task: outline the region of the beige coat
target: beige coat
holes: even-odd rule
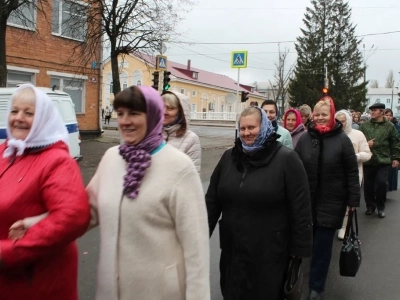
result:
[[[362,132],[358,130],[352,128],[352,120],[350,115],[347,111],[341,110],[336,113],[336,115],[340,113],[344,114],[346,117],[346,125],[343,129],[350,139],[353,145],[357,159],[359,172],[359,181],[361,186],[363,180],[363,163],[368,161],[372,158],[372,154],[369,147],[366,138]]]
[[[163,128],[163,136],[167,143],[173,146],[189,156],[194,163],[198,172],[200,173],[201,165],[201,149],[199,137],[192,131],[188,129],[183,136],[176,137],[176,131],[180,128],[181,124],[177,124],[167,128]],[[183,120],[189,128],[190,118],[190,99],[181,93],[169,91],[169,92],[174,94],[179,100],[184,112]]]
[[[123,178],[126,172],[126,163],[120,155],[118,147],[111,148],[105,153],[93,178],[87,188],[93,210],[93,222],[100,225],[100,256],[98,268],[97,300],[210,300],[209,271],[209,235],[206,209],[201,181],[192,162],[188,157],[171,146],[165,145],[161,150],[152,155],[151,165],[147,170],[141,184],[138,197],[132,200],[122,196]]]

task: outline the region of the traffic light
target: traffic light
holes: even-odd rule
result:
[[[322,89],[322,91],[323,95],[327,95],[329,93],[329,89],[325,87]]]
[[[156,90],[158,91],[159,85],[159,73],[160,72],[156,71],[152,73],[153,77],[153,80],[152,78],[153,83],[152,87]]]
[[[164,71],[163,84],[163,91],[168,91],[170,87],[170,84],[169,83],[171,79],[169,77],[171,74],[172,73],[168,71]]]
[[[247,102],[245,101],[249,99],[248,96],[249,92],[242,91],[241,94],[241,102]]]

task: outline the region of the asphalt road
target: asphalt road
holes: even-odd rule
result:
[[[323,300],[400,300],[400,261],[399,257],[400,249],[400,203],[399,198],[400,192],[389,192],[385,219],[380,219],[376,216],[364,216],[365,206],[362,199],[362,206],[359,211],[360,237],[362,244],[363,261],[356,278],[346,278],[339,275],[338,265],[341,242],[335,239],[332,259],[325,292]],[[233,128],[191,127],[198,134],[203,145],[202,162],[202,172],[201,176],[204,188],[207,188],[209,179],[214,168],[222,154],[232,143],[231,135],[235,133]],[[86,300],[94,300],[96,280],[96,268],[98,257],[99,234],[97,229],[93,229],[78,241],[80,254],[79,271],[79,299]],[[84,159],[81,163],[82,173],[86,184],[90,180],[103,153],[110,147],[118,144],[118,133],[109,131],[102,139],[82,141],[82,152]],[[218,229],[211,238],[211,272],[210,276],[212,300],[222,300],[219,287],[219,254]],[[304,264],[305,278],[303,294],[305,300],[307,296],[308,272],[307,268],[308,260]]]

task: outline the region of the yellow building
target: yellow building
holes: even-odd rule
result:
[[[239,98],[237,95],[237,85],[236,81],[224,75],[218,74],[192,67],[189,59],[187,65],[180,64],[172,61],[167,61],[167,70],[171,72],[170,79],[170,90],[179,92],[186,95],[190,98],[192,115],[192,119],[235,120],[237,112],[250,105],[251,102],[257,102],[259,106],[266,98],[261,94],[253,90],[253,87],[239,84]],[[153,73],[155,70],[155,57],[143,54],[121,56],[119,61],[121,89],[125,88],[132,85],[145,85],[149,86],[153,85]],[[112,107],[114,97],[112,90],[111,62],[108,60],[104,62],[103,73],[102,98],[102,108]],[[248,100],[244,103],[240,103],[241,93],[243,92],[248,93]],[[160,72],[160,87],[162,90],[162,83],[163,73]]]

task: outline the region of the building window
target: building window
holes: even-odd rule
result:
[[[191,111],[193,112],[197,112],[197,104],[192,104],[191,107]]]
[[[224,112],[224,105],[222,103],[221,108],[221,112]]]
[[[180,93],[183,94],[185,94],[185,89],[180,89]]]
[[[75,112],[78,113],[85,113],[84,96],[84,80],[72,78],[51,77],[51,86],[56,85],[56,89],[63,91],[69,94],[74,104]]]
[[[7,71],[7,87],[15,87],[20,84],[27,83],[34,83],[34,79],[33,74],[18,72]]]
[[[198,72],[193,72],[192,74],[192,78],[197,79],[198,79]]]
[[[125,72],[121,72],[120,75],[120,80],[121,88],[122,90],[127,88],[128,86],[128,74]]]
[[[211,102],[209,104],[209,111],[214,111],[215,109],[215,103]]]
[[[27,1],[23,3],[17,9],[11,12],[8,19],[7,20],[7,24],[12,26],[21,27],[26,29],[35,30],[36,22],[36,17],[35,2],[31,1]]]
[[[124,68],[129,68],[129,63],[126,61],[121,61],[120,64],[119,68],[121,69]]]
[[[139,70],[135,70],[132,74],[132,85],[134,85],[138,86],[142,85],[143,77],[143,75],[141,71]]]
[[[109,93],[112,94],[113,92],[113,82],[110,82],[109,89]]]
[[[197,97],[197,91],[193,90],[192,93],[192,97]]]
[[[81,41],[85,40],[87,24],[87,15],[86,17],[87,9],[87,5],[82,2],[76,2],[61,0],[53,0],[52,30],[52,34]]]
[[[387,102],[385,103],[390,104],[390,99],[387,99]]]

